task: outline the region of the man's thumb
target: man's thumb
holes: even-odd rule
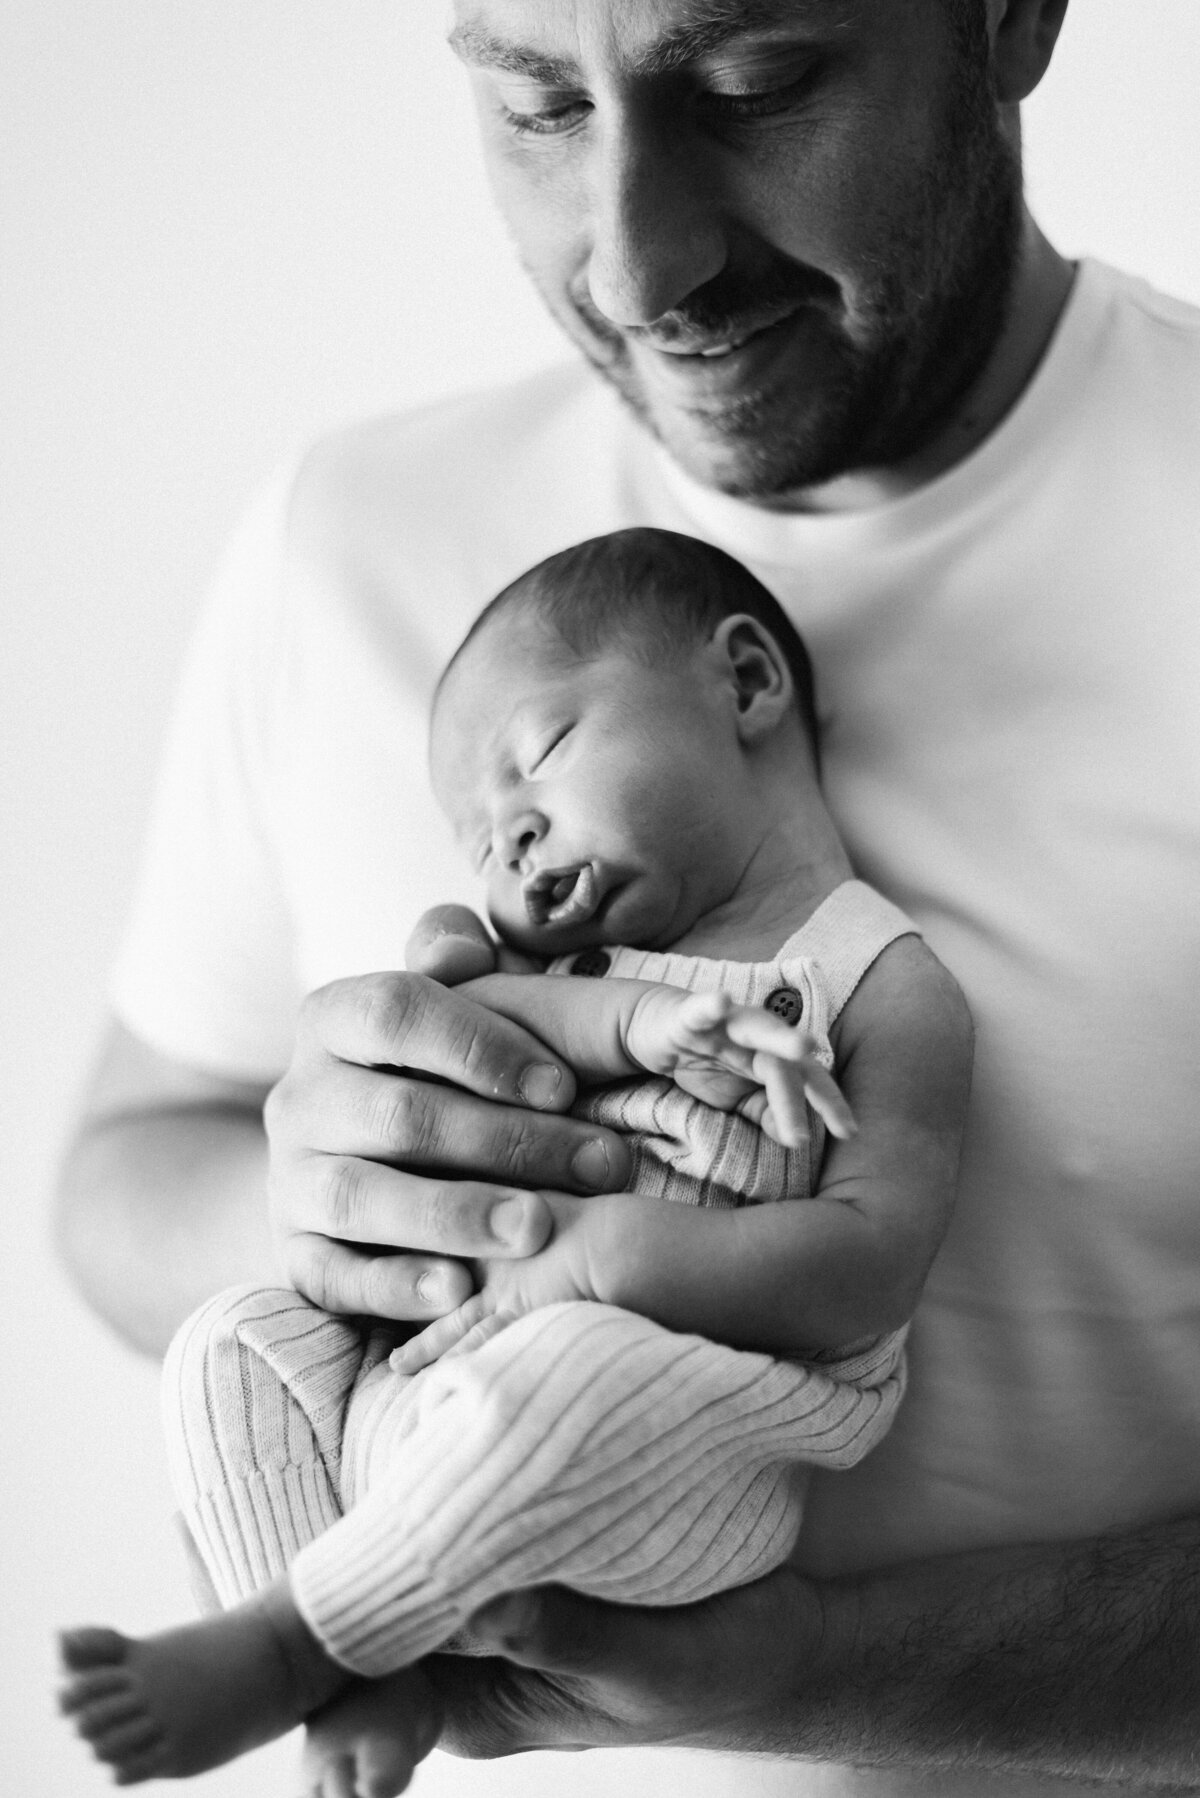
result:
[[[566,1673],[604,1670],[609,1631],[606,1626],[611,1616],[627,1614],[622,1607],[610,1606],[560,1587],[547,1586],[509,1594],[490,1602],[471,1618],[468,1630],[472,1652],[496,1654],[523,1667]]]
[[[496,964],[496,946],[481,920],[465,906],[445,904],[430,909],[421,915],[406,944],[405,957],[407,968],[449,986],[494,972]]]

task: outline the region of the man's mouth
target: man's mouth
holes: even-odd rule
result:
[[[527,915],[534,926],[539,928],[551,925],[557,927],[578,925],[590,919],[598,909],[600,894],[595,872],[590,862],[566,868],[541,870],[529,877],[524,884],[523,895]]]
[[[792,317],[797,307],[790,306],[782,310],[717,331],[699,332],[683,329],[669,334],[657,335],[650,329],[635,333],[636,339],[658,353],[674,357],[719,360],[735,353],[755,338]]]

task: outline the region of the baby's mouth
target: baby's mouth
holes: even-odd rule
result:
[[[589,862],[568,868],[542,870],[529,877],[522,889],[528,918],[535,927],[576,925],[591,919],[599,903],[598,885],[594,870]]]

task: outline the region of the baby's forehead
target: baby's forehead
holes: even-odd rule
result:
[[[488,623],[460,649],[444,675],[434,698],[433,727],[448,717],[467,725],[490,713],[495,705],[522,695],[528,700],[551,688],[569,666],[580,662],[550,628],[534,632],[516,621],[507,629],[503,620]]]

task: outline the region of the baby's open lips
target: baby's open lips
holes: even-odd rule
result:
[[[562,868],[540,870],[526,878],[522,890],[526,911],[530,921],[535,927],[573,925],[585,922],[596,912],[599,901],[599,892],[595,872],[589,862]]]

